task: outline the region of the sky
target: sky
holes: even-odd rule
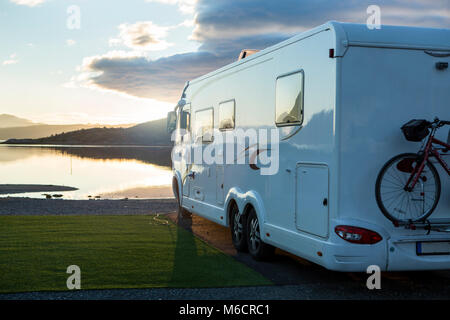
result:
[[[298,33],[332,20],[365,24],[368,17],[367,9],[369,5],[379,5],[382,24],[450,28],[450,0],[393,0],[389,1],[341,0],[113,0],[0,0],[0,113],[8,113],[42,123],[59,124],[88,123],[114,124],[143,122],[165,117],[179,98],[185,82],[233,62],[243,48],[262,49],[286,39]]]

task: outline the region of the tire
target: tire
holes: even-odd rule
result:
[[[248,250],[252,257],[256,260],[268,260],[273,256],[275,249],[274,247],[268,244],[264,243],[261,239],[260,235],[259,222],[255,211],[252,207],[248,214],[247,221],[247,242]]]
[[[230,227],[232,242],[234,246],[238,252],[247,252],[246,221],[246,215],[240,214],[237,206],[234,202],[230,209]]]
[[[405,153],[396,156],[389,160],[383,167],[378,175],[375,188],[376,201],[384,216],[393,222],[414,222],[423,221],[431,215],[437,206],[440,197],[441,185],[439,175],[434,165],[429,160],[425,165],[420,179],[416,184],[413,190],[408,191],[404,188],[409,177],[412,171],[421,160],[419,155],[412,153]]]
[[[178,216],[182,218],[188,219],[192,218],[192,214],[187,210],[181,206],[181,199],[179,195],[178,184],[176,179],[174,177],[172,186],[173,188],[173,193],[174,193],[177,204],[177,208]]]

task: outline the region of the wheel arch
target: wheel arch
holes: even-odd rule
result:
[[[175,187],[177,187],[178,194],[180,198],[180,203],[182,203],[183,195],[182,191],[181,176],[179,172],[175,171],[173,173],[172,186],[172,190],[174,194],[174,196],[176,196],[175,191],[176,193]]]
[[[265,233],[263,233],[264,225],[266,214],[265,208],[261,197],[255,190],[251,190],[244,192],[238,188],[231,188],[226,198],[224,208],[226,208],[226,226],[230,226],[230,213],[231,205],[235,203],[238,207],[239,212],[242,214],[247,214],[252,207],[255,211],[257,216],[260,223],[260,228],[263,238]]]

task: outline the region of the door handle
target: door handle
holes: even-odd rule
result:
[[[195,179],[195,172],[190,172],[187,176],[192,179]]]

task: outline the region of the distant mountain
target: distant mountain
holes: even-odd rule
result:
[[[50,136],[53,135],[77,130],[95,128],[102,127],[105,125],[95,124],[84,124],[62,125],[35,124],[30,126],[11,127],[5,128],[0,128],[0,140],[5,140],[13,138],[20,139],[32,139]],[[109,125],[106,127],[122,127],[126,128],[135,125],[133,124],[123,124],[121,125]]]
[[[6,114],[0,114],[0,128],[4,128],[19,127],[34,125],[36,124],[29,120],[17,117],[12,115]]]
[[[14,116],[9,114],[0,114],[0,140],[17,139],[34,139],[76,130],[103,127],[105,125],[97,124],[80,124],[58,125],[51,125],[31,122],[32,121]],[[136,125],[134,124],[123,124],[119,125],[106,125],[106,127],[118,128],[119,127],[126,128]]]
[[[162,119],[144,123],[128,128],[98,128],[84,129],[48,136],[50,137],[35,139],[9,139],[4,143],[13,144],[52,144],[75,145],[138,145],[167,146],[171,145],[170,135],[166,130],[166,119]]]

